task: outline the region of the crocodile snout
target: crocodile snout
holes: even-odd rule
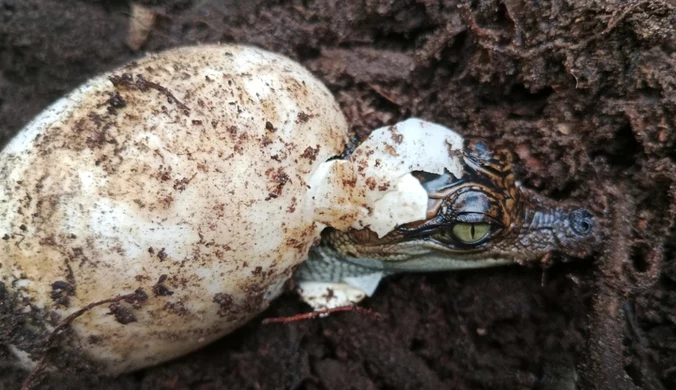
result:
[[[575,208],[567,212],[567,218],[561,221],[555,230],[557,245],[559,251],[569,256],[574,257],[581,258],[589,256],[597,250],[601,240],[599,225],[595,217],[591,212],[584,208]]]

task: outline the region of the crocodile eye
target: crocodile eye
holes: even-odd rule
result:
[[[452,229],[453,234],[456,239],[465,244],[474,244],[482,240],[488,236],[490,232],[490,223],[456,223]]]

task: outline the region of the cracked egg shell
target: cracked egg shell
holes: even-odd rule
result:
[[[463,177],[463,162],[462,158],[463,136],[446,127],[416,118],[411,118],[399,123],[374,130],[355,150],[348,160],[333,160],[322,164],[312,180],[315,220],[340,230],[367,228],[382,237],[400,225],[426,219],[428,202],[427,193],[419,181],[413,176],[412,171],[422,171],[433,174],[451,173],[456,177]]]
[[[40,358],[45,338],[58,322],[86,305],[143,289],[149,298],[141,303],[122,302],[95,307],[71,323],[72,332],[57,342],[103,372],[116,373],[142,368],[189,352],[233,330],[264,309],[268,301],[277,296],[324,226],[315,222],[308,190],[310,179],[321,163],[343,151],[348,125],[328,89],[301,66],[288,58],[255,48],[235,45],[184,47],[146,57],[95,78],[49,107],[24,129],[0,152],[0,285],[1,321],[15,327],[0,339],[28,369]]]

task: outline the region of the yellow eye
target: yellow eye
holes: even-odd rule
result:
[[[482,240],[487,237],[490,232],[490,224],[486,223],[458,223],[453,226],[452,231],[456,239],[466,244],[472,244]]]

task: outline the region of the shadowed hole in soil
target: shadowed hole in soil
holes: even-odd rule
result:
[[[652,250],[648,244],[644,243],[637,243],[631,246],[630,258],[632,263],[633,268],[636,272],[643,273],[647,272],[651,267],[651,263],[649,257],[653,256]]]
[[[298,45],[295,51],[300,61],[304,62],[320,58],[321,56],[321,52],[318,48],[307,45]]]
[[[413,339],[410,346],[410,350],[413,352],[424,350],[427,346],[424,340],[417,339]]]
[[[628,124],[620,128],[616,133],[613,138],[612,152],[608,157],[608,162],[613,165],[624,168],[632,167],[636,165],[636,157],[641,151],[641,146],[633,133],[631,126]]]
[[[534,93],[529,91],[524,85],[519,84],[514,86],[508,94],[504,97],[506,101],[518,102],[513,104],[508,117],[510,119],[514,119],[526,117],[533,117],[540,116],[547,104],[547,100],[554,92],[553,88],[549,87],[544,88]]]
[[[559,189],[555,188],[550,190],[547,194],[547,196],[555,200],[562,201],[567,200],[565,199],[570,199],[571,195],[580,188],[579,182],[574,181],[570,181],[561,188]]]
[[[125,0],[105,0],[101,2],[105,10],[109,12],[123,12],[129,13],[129,6],[130,2]]]
[[[497,7],[496,16],[496,23],[502,26],[500,27],[514,29],[514,22],[510,16],[507,7],[504,2],[500,2]]]

